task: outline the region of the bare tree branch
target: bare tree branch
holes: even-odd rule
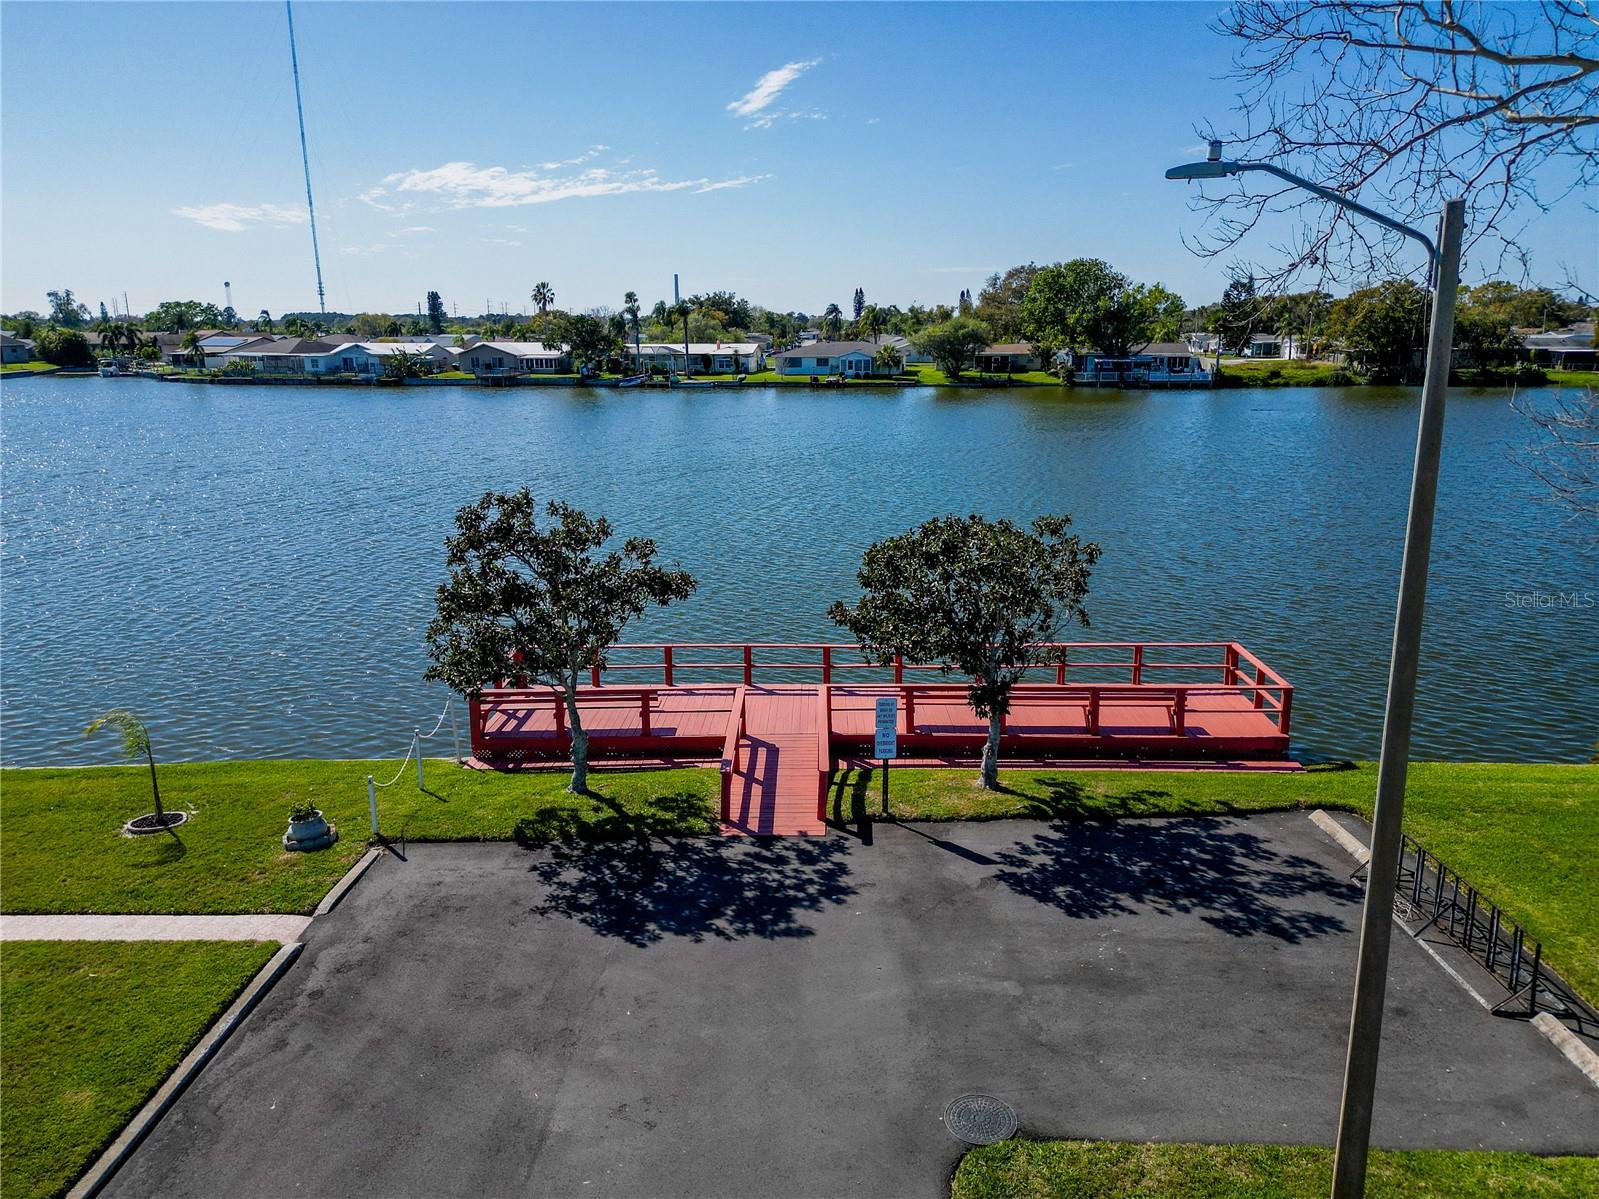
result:
[[[1204,126],[1200,135],[1229,143],[1228,157],[1271,161],[1415,225],[1429,228],[1444,199],[1461,194],[1467,199],[1468,249],[1514,261],[1520,257],[1518,210],[1540,211],[1574,192],[1590,195],[1599,183],[1599,17],[1584,0],[1546,0],[1539,4],[1491,5],[1444,0],[1237,0],[1215,27],[1238,40],[1233,72],[1241,84],[1238,127],[1222,132]],[[1355,283],[1394,273],[1414,256],[1401,256],[1398,236],[1351,221],[1337,208],[1297,190],[1253,191],[1259,181],[1236,179],[1230,184],[1204,184],[1192,207],[1205,218],[1187,244],[1204,255],[1229,254],[1264,218],[1287,216],[1301,227],[1292,245],[1275,247],[1281,260],[1253,271],[1267,286],[1282,285],[1308,267],[1318,268],[1322,282]]]

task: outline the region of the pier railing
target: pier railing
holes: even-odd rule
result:
[[[590,682],[593,687],[656,685],[665,687],[707,683],[740,683],[747,687],[768,683],[911,683],[956,681],[937,664],[916,663],[897,658],[887,663],[870,661],[855,644],[755,642],[703,643],[625,643],[609,647],[604,664],[591,667]],[[1175,693],[1172,702],[1178,711],[1191,706],[1194,694],[1240,693],[1255,709],[1268,713],[1282,735],[1290,732],[1293,687],[1239,642],[1106,642],[1050,643],[1036,647],[1055,660],[1031,667],[1024,683],[1061,686],[1136,687]]]

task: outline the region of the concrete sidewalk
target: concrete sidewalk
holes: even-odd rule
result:
[[[178,941],[182,940],[275,941],[287,944],[300,940],[312,917],[286,914],[198,915],[7,914],[0,917],[0,941],[74,940],[79,941]]]

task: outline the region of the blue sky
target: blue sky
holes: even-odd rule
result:
[[[305,4],[294,10],[329,308],[407,311],[432,287],[462,313],[527,308],[531,284],[550,280],[563,307],[615,306],[630,287],[649,303],[670,293],[674,269],[689,292],[727,288],[772,307],[815,312],[861,288],[878,303],[945,302],[1009,264],[1099,255],[1138,279],[1162,281],[1196,304],[1219,295],[1225,266],[1185,251],[1180,233],[1198,227],[1184,186],[1162,180],[1164,167],[1195,155],[1193,125],[1209,117],[1224,125],[1233,99],[1228,42],[1204,28],[1214,4],[902,5]],[[92,305],[126,292],[135,312],[174,297],[222,301],[225,278],[241,314],[316,306],[282,4],[7,4],[0,8],[0,242],[0,309],[44,308],[44,290],[67,285]],[[1594,215],[1573,200],[1529,229],[1534,273],[1552,282],[1569,266],[1594,287]],[[1266,232],[1250,249],[1270,255]]]

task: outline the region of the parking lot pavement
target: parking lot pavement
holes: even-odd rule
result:
[[[1014,1106],[1027,1136],[1330,1143],[1334,1130],[1360,902],[1345,857],[1298,812],[1241,819],[877,826],[868,844],[844,834],[809,840],[693,839],[642,854],[605,847],[572,856],[499,844],[412,846],[408,860],[382,858],[336,910],[310,927],[306,952],[116,1176],[106,1193],[121,1196],[739,1196],[943,1196],[961,1147],[941,1125],[943,1106],[965,1092],[990,1092]],[[1599,1152],[1599,1092],[1525,1023],[1489,1016],[1413,944],[1395,942],[1374,1137],[1379,1145]]]

